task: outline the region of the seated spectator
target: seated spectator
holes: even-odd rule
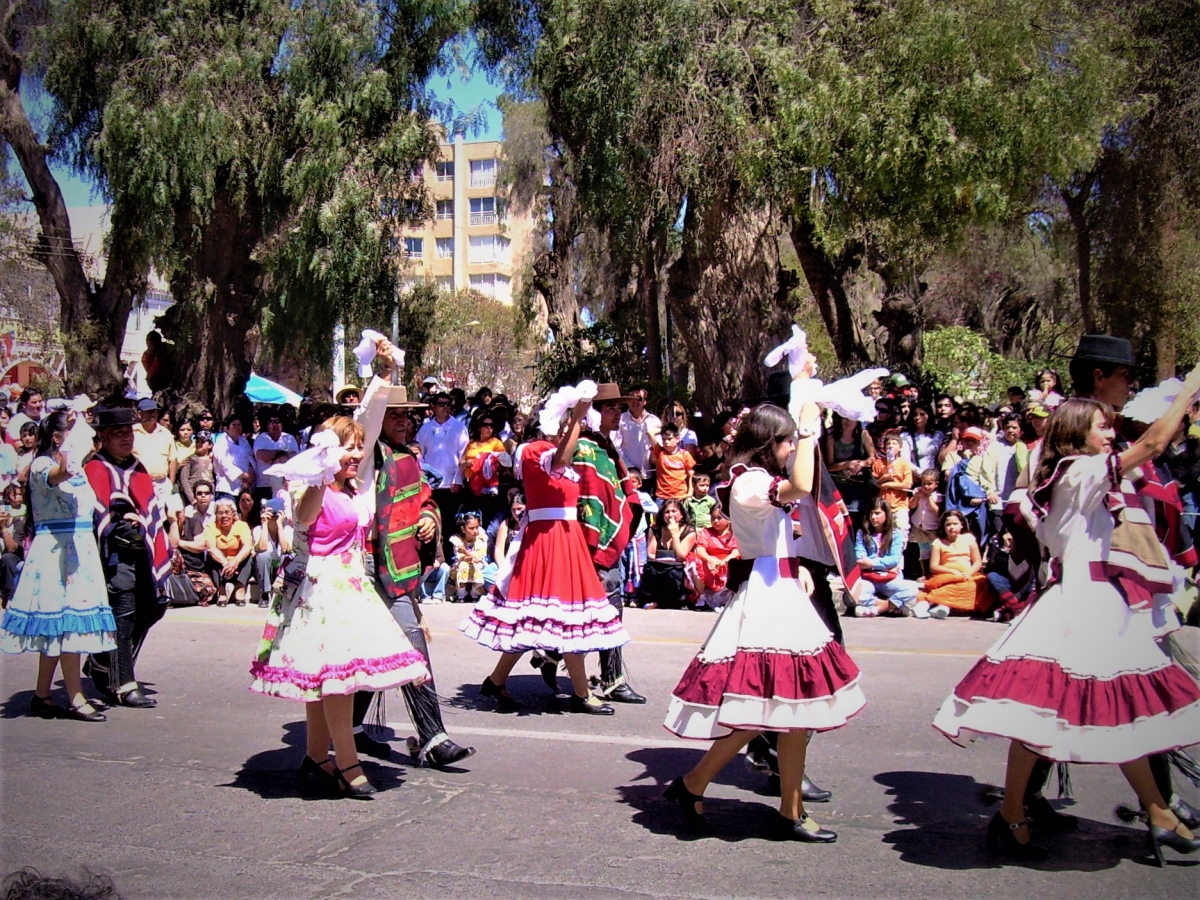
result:
[[[494,540],[491,545],[490,558],[498,563],[506,557],[508,553],[510,542],[520,526],[521,518],[526,510],[526,499],[522,489],[514,487],[508,491],[507,497],[508,505],[508,515],[499,518]]]
[[[998,599],[991,616],[993,621],[1009,622],[1027,607],[1032,600],[1036,560],[1020,560],[1012,534],[1005,533],[1001,537],[998,550],[987,566],[986,580]]]
[[[660,607],[677,608],[685,606],[692,591],[686,575],[685,566],[696,541],[696,533],[687,518],[687,513],[679,499],[666,499],[660,505],[657,524],[649,530],[647,540],[648,559],[643,569],[638,595],[642,607],[648,609]]]
[[[458,533],[449,538],[454,554],[452,573],[458,602],[478,600],[484,592],[484,569],[488,565],[487,552],[487,539],[482,530],[479,513],[468,511],[457,514]]]
[[[261,516],[260,505],[255,492],[248,487],[238,492],[236,500],[237,504],[237,516],[239,520],[246,523],[251,532],[261,524]]]
[[[985,611],[989,605],[986,594],[986,578],[981,574],[982,560],[978,543],[968,530],[966,520],[961,511],[947,510],[941,514],[938,535],[931,548],[930,567],[931,576],[918,596],[917,614],[926,610],[932,618],[946,618],[953,610],[969,614]],[[927,603],[929,607],[921,607],[920,601]]]
[[[218,568],[218,606],[225,606],[231,595],[237,606],[246,605],[246,588],[252,573],[253,536],[246,522],[239,519],[234,500],[223,497],[215,501],[215,519],[205,530],[206,551]]]
[[[855,544],[856,564],[860,570],[862,587],[858,602],[853,611],[857,617],[872,617],[885,613],[916,615],[914,608],[918,590],[916,583],[903,578],[900,569],[902,559],[904,538],[894,524],[892,511],[886,499],[881,497],[871,502],[865,514],[863,526],[857,530]]]
[[[206,531],[214,490],[212,481],[199,480],[191,485],[193,496],[190,511],[185,509],[178,514],[178,540],[173,561],[174,573],[186,575],[198,598],[200,606],[209,606],[218,593],[214,577],[217,568],[208,557]]]
[[[689,519],[697,530],[708,528],[711,522],[711,515],[714,509],[718,505],[716,499],[710,495],[711,481],[709,475],[696,473],[693,477],[693,488],[692,495],[685,500],[683,504]]]
[[[899,432],[892,431],[885,434],[882,439],[883,453],[872,462],[872,474],[880,493],[879,499],[884,500],[891,513],[896,530],[900,533],[897,542],[902,552],[908,529],[908,503],[913,481],[913,467],[901,456],[902,440]]]
[[[182,493],[188,505],[194,505],[194,489],[196,484],[203,482],[211,485],[215,484],[212,434],[206,431],[197,432],[194,439],[195,449],[182,466],[179,480]]]
[[[981,484],[981,476],[983,459],[980,453],[980,446],[986,435],[977,427],[968,427],[962,431],[959,440],[960,449],[953,455],[957,458],[946,476],[945,509],[957,511],[961,513],[968,528],[981,546],[987,541],[989,524],[987,504],[987,492]]]
[[[26,530],[28,521],[26,508],[24,504],[24,490],[20,482],[12,482],[4,489],[4,502],[0,509],[0,579],[0,599],[5,607],[13,595],[24,563],[28,535]]]
[[[694,561],[693,582],[701,593],[696,603],[697,608],[720,609],[732,598],[732,594],[727,587],[729,560],[741,558],[729,519],[718,503],[710,512],[710,524],[698,530],[693,552]]]
[[[688,498],[692,493],[691,478],[695,462],[690,452],[680,445],[680,429],[673,423],[666,423],[662,427],[658,437],[652,445],[651,452],[657,474],[656,487],[656,497],[660,500],[670,499],[682,501]]]

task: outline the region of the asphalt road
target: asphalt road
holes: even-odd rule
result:
[[[477,704],[478,686],[495,658],[456,632],[467,606],[447,605],[427,609],[436,636],[431,651],[450,735],[479,749],[454,772],[417,769],[399,752],[389,764],[366,760],[367,774],[382,791],[373,801],[303,800],[294,796],[294,773],[303,755],[303,709],[299,704],[249,693],[247,668],[260,636],[261,612],[255,608],[172,610],[149,637],[138,672],[160,702],[156,710],[114,709],[105,725],[41,720],[26,716],[37,664],[31,654],[0,660],[0,869],[34,866],[47,874],[78,876],[86,868],[110,877],[124,898],[628,898],[805,897],[884,898],[1180,898],[1196,896],[1200,859],[1172,855],[1165,871],[1147,864],[1144,829],[1120,824],[1110,811],[1133,796],[1115,767],[1073,767],[1074,800],[1061,803],[1083,819],[1079,833],[1049,840],[1053,859],[1035,868],[996,864],[985,855],[982,836],[991,812],[978,799],[982,787],[1002,780],[1005,746],[995,741],[959,749],[929,727],[937,706],[1002,626],[970,621],[846,620],[848,646],[863,670],[868,708],[845,728],[813,740],[808,771],[835,799],[810,811],[841,835],[831,847],[778,843],[767,839],[776,801],[761,794],[765,781],[736,760],[712,787],[705,808],[717,834],[691,839],[661,792],[674,776],[689,769],[704,747],[679,741],[660,727],[670,691],[712,623],[710,613],[628,610],[632,677],[651,702],[604,719],[562,713],[534,670],[520,663],[509,686],[529,706],[519,715],[501,715]],[[400,743],[411,732],[400,697],[392,693],[386,711]]]

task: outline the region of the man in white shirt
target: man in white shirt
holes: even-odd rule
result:
[[[615,443],[627,468],[637,468],[643,473],[645,482],[650,484],[647,490],[653,491],[654,465],[652,448],[662,426],[661,419],[646,410],[648,391],[643,385],[631,391],[627,412],[622,413]]]
[[[426,420],[418,432],[416,439],[422,450],[422,463],[442,477],[441,486],[433,490],[434,499],[438,506],[442,523],[454,523],[460,504],[459,492],[462,486],[462,474],[459,464],[468,443],[467,429],[461,422],[451,416],[451,399],[448,393],[440,392],[433,399],[433,416]],[[453,530],[448,524],[444,526],[443,547],[447,559],[452,558],[453,553],[449,543],[449,537]]]
[[[8,435],[13,442],[19,442],[21,427],[27,422],[40,423],[44,410],[44,394],[38,389],[30,386],[23,389],[18,402],[18,413],[11,418],[7,428]]]
[[[228,417],[225,432],[215,439],[213,452],[217,494],[223,493],[235,497],[243,487],[253,487],[253,453],[250,443],[244,436],[244,426],[241,416],[235,413]]]
[[[174,437],[168,429],[157,424],[160,411],[157,403],[152,399],[142,399],[137,406],[140,421],[134,425],[134,443],[133,454],[147,470],[154,484],[156,493],[160,496],[170,493],[176,472],[176,461],[174,457]]]
[[[261,500],[271,499],[282,487],[282,479],[265,475],[266,469],[279,462],[284,462],[299,452],[298,444],[294,436],[283,431],[281,419],[277,408],[267,408],[259,416],[260,432],[254,440],[253,446],[256,472],[255,493]]]

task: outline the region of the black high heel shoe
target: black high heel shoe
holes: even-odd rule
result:
[[[335,768],[335,776],[346,795],[355,799],[368,799],[379,791],[368,781],[365,781],[361,784],[352,784],[346,777],[345,773],[358,769],[363,772],[361,764],[357,763],[344,770]]]
[[[93,709],[89,712],[82,707],[91,705],[86,702],[79,707],[73,706],[68,707],[64,712],[63,717],[69,719],[87,722],[107,722],[107,716],[103,713]]]
[[[341,796],[341,784],[337,776],[323,768],[324,764],[329,762],[328,758],[319,762],[306,755],[303,760],[298,773],[297,787],[300,794],[304,796],[316,797],[337,798]]]
[[[496,699],[498,712],[507,713],[516,712],[522,709],[523,705],[514,699],[508,691],[506,685],[496,685],[488,675],[480,686],[480,696]]]
[[[1179,835],[1177,831],[1150,824],[1148,837],[1151,853],[1160,869],[1166,866],[1161,847],[1166,846],[1182,854],[1190,854],[1200,849],[1200,838],[1189,839]]]
[[[1055,809],[1045,797],[1039,794],[1027,798],[1024,807],[1027,819],[1031,820],[1034,828],[1045,833],[1070,833],[1076,831],[1078,827],[1078,817],[1062,813]]]
[[[42,698],[35,694],[31,698],[29,710],[30,715],[49,720],[60,718],[64,712],[63,708],[54,703],[49,697]]]
[[[1022,843],[1015,837],[1015,831],[1023,826],[1028,826],[1027,820],[1010,825],[998,811],[990,821],[987,832],[986,847],[989,853],[1007,856],[1015,860],[1025,862],[1039,862],[1048,858],[1049,852],[1044,848],[1031,842]]]
[[[665,799],[677,803],[688,825],[698,833],[706,834],[711,833],[712,829],[710,824],[696,808],[695,804],[703,801],[703,796],[691,793],[686,787],[682,775],[673,781],[664,793]]]

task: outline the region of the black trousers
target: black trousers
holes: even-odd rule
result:
[[[622,647],[599,651],[600,675],[602,692],[607,693],[627,682],[627,675],[623,661]],[[624,576],[623,565],[619,564],[611,568],[603,568],[597,567],[596,571],[610,603],[617,611],[619,619],[623,619],[624,604],[623,600]]]
[[[139,547],[120,550],[103,560],[109,601],[116,623],[116,650],[93,655],[90,670],[93,682],[100,691],[115,691],[126,685],[136,682],[136,662],[149,631],[165,615],[166,603],[159,601],[146,551]]]
[[[382,600],[389,608],[411,643],[424,656],[431,673],[430,678],[420,685],[406,684],[400,688],[412,723],[416,727],[420,744],[424,746],[438,734],[444,734],[445,727],[432,674],[432,665],[427,644],[411,600],[405,599],[393,602],[381,592],[376,583],[376,590]],[[363,724],[376,693],[360,691],[354,695],[353,727],[357,728]],[[374,566],[372,556],[368,553],[365,560],[367,570],[374,584]]]

